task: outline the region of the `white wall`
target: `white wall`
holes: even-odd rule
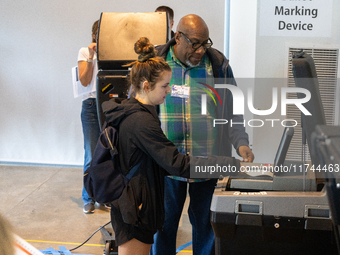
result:
[[[235,77],[250,77],[255,78],[254,85],[255,94],[254,95],[255,107],[261,109],[268,109],[271,105],[271,87],[280,87],[285,86],[283,78],[287,78],[288,53],[287,51],[288,47],[299,47],[303,46],[318,47],[332,47],[339,48],[340,42],[340,29],[339,31],[340,17],[338,14],[340,10],[340,2],[336,0],[333,1],[333,12],[328,14],[332,16],[332,33],[331,37],[304,37],[292,36],[288,37],[276,36],[260,36],[259,32],[260,18],[259,12],[261,0],[256,1],[250,0],[230,0],[231,25],[230,32],[230,62],[233,68]],[[281,138],[283,128],[277,128],[266,127],[262,128],[254,128],[248,132],[252,135],[252,143],[256,162],[272,162],[275,156],[278,144]],[[268,83],[268,79],[276,79],[274,84]],[[278,111],[272,117],[274,118],[281,117]],[[259,116],[253,116],[254,119],[260,119]],[[265,78],[267,82],[265,82],[259,78]],[[252,82],[248,79],[247,84]]]
[[[190,13],[198,14],[205,19],[210,29],[210,35],[217,49],[224,51],[225,11],[225,0],[217,0],[210,2],[199,0],[182,1],[178,0],[154,1],[121,0],[109,1],[99,0],[67,1],[19,0],[15,1],[3,0],[0,4],[0,44],[1,50],[0,73],[0,161],[82,165],[83,156],[83,144],[80,118],[81,100],[72,98],[71,68],[77,64],[77,54],[80,47],[87,46],[91,40],[90,36],[92,23],[99,18],[101,12],[144,12],[153,11],[158,5],[168,5],[175,10],[175,27],[180,17]],[[319,46],[339,46],[340,42],[339,18],[340,2],[333,0],[332,27],[332,36],[328,38],[320,37],[272,37],[259,35],[259,17],[257,13],[260,5],[260,0],[230,0],[230,47],[229,54],[230,62],[239,85],[253,83],[250,78],[283,78],[286,74],[286,51],[288,46],[305,44]],[[274,158],[281,130],[250,130],[249,131],[253,145],[256,161],[267,161]],[[261,85],[256,86],[257,107],[266,107],[268,103],[261,99],[266,91]],[[248,119],[254,117],[246,115]]]
[[[224,47],[224,0],[216,0],[209,2],[202,0],[192,0],[188,1],[174,0],[159,1],[117,0],[113,1],[103,0],[92,1],[88,0],[77,1],[71,0],[48,1],[44,0],[2,0],[0,4],[0,47],[1,51],[0,72],[0,161],[77,165],[82,165],[83,157],[83,142],[80,118],[81,100],[73,98],[71,78],[71,68],[77,64],[77,55],[80,47],[87,46],[91,41],[91,27],[94,21],[99,18],[101,12],[153,12],[158,5],[167,5],[173,8],[175,13],[175,28],[179,19],[186,14],[195,13],[204,18],[210,29],[210,35],[216,48],[223,51]]]
[[[228,0],[230,3],[230,25],[229,56],[230,64],[233,70],[234,75],[237,81],[237,85],[244,91],[244,95],[248,87],[254,88],[255,66],[256,40],[256,29],[257,7],[257,2],[252,0],[244,0],[240,1],[232,0]],[[253,129],[246,126],[246,131],[249,136],[249,143],[251,148],[253,148]],[[253,118],[253,114],[249,112],[245,106],[244,120],[248,120]],[[233,156],[237,156],[234,150]]]
[[[257,5],[257,1],[251,0],[243,0],[239,1],[235,0],[230,0],[230,42],[229,57],[230,63],[233,69],[235,77],[240,78],[251,78],[255,77],[255,64],[256,42],[256,31]]]

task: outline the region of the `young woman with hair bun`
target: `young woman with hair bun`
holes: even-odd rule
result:
[[[127,173],[130,169],[138,164],[138,169],[124,189],[122,196],[111,204],[111,220],[115,235],[116,244],[120,255],[132,254],[141,255],[148,255],[153,241],[153,236],[157,230],[162,228],[164,220],[164,176],[168,174],[190,178],[190,163],[195,165],[214,164],[234,165],[239,167],[239,161],[229,157],[215,157],[197,158],[181,154],[172,142],[167,139],[162,130],[155,106],[163,103],[170,90],[169,84],[173,75],[170,67],[163,58],[157,57],[154,47],[147,38],[143,37],[136,42],[134,49],[138,56],[138,60],[128,65],[131,69],[129,76],[129,81],[134,88],[135,96],[120,103],[112,99],[103,103],[102,107],[105,114],[107,123],[119,130],[119,138],[118,149],[121,168]]]

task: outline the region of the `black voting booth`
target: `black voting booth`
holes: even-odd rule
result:
[[[128,91],[126,78],[129,72],[128,67],[124,67],[125,64],[130,63],[137,60],[137,55],[134,51],[134,45],[140,37],[147,37],[153,45],[158,45],[165,44],[170,38],[170,28],[168,18],[166,12],[134,13],[107,13],[103,12],[100,17],[98,31],[97,50],[98,72],[96,81],[97,107],[99,122],[102,127],[104,121],[104,117],[101,106],[103,102],[113,98],[123,99],[127,97]]]
[[[324,113],[323,105],[321,99],[319,91],[319,84],[317,76],[313,59],[310,55],[306,54],[302,51],[295,54],[292,60],[293,73],[295,80],[296,87],[307,89],[311,94],[311,99],[304,104],[305,108],[309,110],[313,115],[307,115],[301,114],[302,136],[304,145],[307,142],[309,150],[312,150],[312,135],[317,125],[326,125],[326,121]],[[311,159],[313,165],[320,165],[320,158],[313,156]],[[305,96],[297,92],[297,98],[304,98]]]
[[[211,206],[211,222],[215,235],[215,254],[221,255],[234,254],[232,255],[273,254],[337,254],[337,248],[331,212],[328,199],[328,191],[325,187],[320,191],[317,185],[311,185],[309,191],[302,191],[297,185],[295,190],[289,186],[297,180],[307,177],[309,182],[316,181],[319,176],[309,170],[305,176],[276,176],[276,172],[270,177],[258,176],[243,180],[237,180],[236,184],[243,184],[240,186],[234,185],[232,191],[230,188],[233,184],[233,179],[225,178],[219,181],[214,193]],[[311,100],[303,106],[312,113],[312,117],[302,116],[302,127],[310,150],[312,150],[313,132],[316,126],[325,124],[325,118],[319,92],[318,83],[313,59],[308,55],[302,52],[293,56],[292,62],[295,85],[306,89],[311,92]],[[312,160],[311,164],[318,164],[322,162],[320,157],[312,153],[311,156]],[[275,184],[279,179],[281,184],[279,190]],[[246,184],[252,188],[246,189]],[[305,95],[296,95],[301,98]],[[284,186],[290,187],[287,191]],[[264,190],[263,187],[270,187]],[[339,196],[339,191],[335,196]],[[285,185],[281,185],[285,181]]]
[[[96,80],[97,109],[100,127],[102,127],[105,119],[101,106],[103,102],[114,98],[120,100],[127,98],[128,92],[127,76],[129,72],[128,67],[124,67],[125,64],[130,63],[137,60],[137,55],[134,50],[134,44],[142,37],[147,37],[153,45],[158,45],[165,44],[170,38],[170,31],[171,31],[167,14],[164,12],[140,13],[107,13],[103,12],[100,17],[98,31],[97,50],[98,72]],[[115,245],[115,239],[112,235],[112,229],[108,228],[101,228],[102,238],[105,245],[104,255],[118,254]]]
[[[327,171],[319,171],[325,179],[326,187],[330,209],[332,216],[333,225],[335,238],[337,244],[338,254],[340,254],[340,239],[339,235],[340,225],[340,172],[339,168],[340,162],[340,126],[336,126],[318,125],[312,135],[312,154],[319,158],[321,165],[326,167]]]

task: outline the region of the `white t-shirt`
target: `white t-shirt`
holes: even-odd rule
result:
[[[97,56],[95,52],[93,60],[94,69],[93,67],[93,74],[91,82],[89,83],[87,87],[92,88],[93,88],[90,93],[83,95],[82,98],[83,101],[89,98],[96,98],[96,80],[98,71],[97,60]],[[87,60],[89,57],[89,51],[87,47],[83,47],[79,50],[78,57],[78,61],[87,61]]]

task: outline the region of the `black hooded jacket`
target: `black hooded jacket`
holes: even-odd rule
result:
[[[134,98],[125,100],[120,104],[112,99],[102,104],[103,111],[106,117],[107,123],[117,129],[119,133],[118,146],[121,167],[126,174],[137,162],[141,162],[138,170],[125,188],[121,197],[112,204],[120,211],[125,223],[135,225],[154,232],[158,229],[162,227],[164,219],[164,176],[168,174],[188,178],[190,177],[190,162],[202,165],[202,161],[206,163],[216,164],[216,157],[198,158],[181,154],[173,143],[166,138],[161,128],[159,119],[154,106],[142,104]],[[219,157],[219,161],[226,165],[235,165],[239,168],[239,161],[232,158],[223,157]]]

